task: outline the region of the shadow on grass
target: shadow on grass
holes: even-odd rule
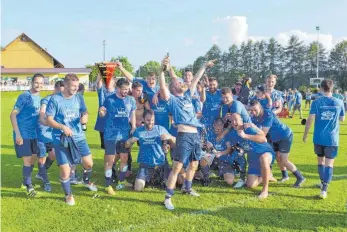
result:
[[[284,229],[290,229],[311,230],[319,227],[326,228],[331,227],[338,228],[336,227],[347,228],[347,214],[334,212],[321,211],[309,210],[298,210],[294,209],[258,208],[238,207],[231,206],[233,207],[223,207],[216,210],[205,210],[197,211],[194,209],[175,208],[174,214],[180,214],[188,212],[193,216],[195,214],[208,215],[220,218],[223,217],[232,223],[245,224],[251,224],[258,228],[262,226],[274,227]]]

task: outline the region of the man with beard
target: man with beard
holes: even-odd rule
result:
[[[99,112],[100,116],[105,118],[104,136],[105,150],[104,164],[105,172],[105,182],[106,192],[110,195],[114,195],[115,193],[111,185],[112,181],[112,167],[116,159],[121,161],[120,167],[119,182],[116,188],[121,189],[132,186],[125,179],[128,168],[127,164],[129,149],[125,148],[125,142],[136,129],[136,115],[135,117],[136,104],[134,98],[128,95],[130,86],[129,80],[122,78],[116,82],[117,89],[116,93],[108,97],[105,101],[102,107],[100,107]]]
[[[86,124],[88,120],[88,112],[83,98],[77,94],[79,83],[78,77],[72,73],[68,73],[64,79],[64,91],[52,96],[47,106],[46,114],[47,118],[47,125],[53,128],[52,136],[53,138],[53,148],[55,149],[57,162],[60,168],[60,181],[65,194],[65,202],[69,205],[74,205],[75,201],[71,189],[70,179],[71,165],[77,165],[82,159],[83,169],[83,183],[90,191],[97,191],[97,187],[89,180],[92,173],[93,161],[92,156],[83,131],[82,132],[81,124]]]
[[[150,106],[148,101],[147,94],[144,94],[143,91],[143,87],[141,83],[137,81],[135,81],[132,85],[132,89],[131,93],[134,98],[136,102],[136,109],[135,113],[136,117],[136,127],[139,127],[143,125],[144,120],[143,115],[145,111],[146,110],[150,109]]]
[[[288,126],[281,122],[271,110],[264,110],[260,103],[257,101],[253,101],[250,106],[250,110],[252,117],[252,122],[257,126],[262,129],[265,135],[269,133],[269,137],[273,144],[274,151],[278,154],[275,154],[280,157],[279,161],[281,166],[285,167],[292,172],[297,179],[294,185],[294,187],[300,188],[303,183],[306,179],[302,175],[301,173],[293,163],[288,160],[289,154],[293,139],[293,132]],[[287,180],[282,180],[281,180],[283,182]]]
[[[160,89],[163,95],[163,99],[167,101],[175,123],[177,126],[178,131],[177,140],[177,145],[175,149],[176,156],[169,176],[164,203],[166,208],[170,210],[175,209],[170,199],[173,195],[178,173],[181,171],[184,162],[188,159],[191,161],[187,169],[183,193],[198,197],[199,195],[192,188],[192,181],[201,156],[201,146],[200,139],[197,128],[201,126],[196,117],[195,111],[192,102],[192,96],[196,90],[196,86],[200,78],[201,78],[207,67],[213,67],[215,60],[209,61],[202,66],[193,79],[189,87],[187,83],[183,83],[177,78],[173,78],[168,88],[165,83],[165,77],[162,69],[159,77]],[[162,68],[165,66],[169,66],[169,59],[167,56],[162,63]],[[169,89],[170,89],[172,93],[171,95]]]
[[[168,141],[171,143],[175,143],[175,137],[171,136],[168,132],[164,127],[158,125],[154,125],[155,118],[154,111],[150,109],[145,111],[143,116],[144,118],[144,126],[138,127],[135,131],[132,137],[128,139],[125,145],[129,149],[135,142],[139,142],[139,152],[137,161],[140,167],[137,174],[134,187],[135,191],[142,191],[146,184],[150,183],[152,178],[157,174],[155,170],[160,170],[161,173],[164,173],[165,164],[166,160],[165,154],[162,148],[162,141]],[[163,182],[165,177],[160,175],[161,182]]]
[[[26,188],[28,196],[33,197],[37,194],[33,187],[32,183],[31,174],[39,151],[38,146],[36,129],[38,125],[39,117],[40,102],[40,98],[39,94],[42,89],[44,81],[44,76],[41,74],[35,74],[32,79],[31,88],[29,91],[26,91],[19,96],[10,115],[10,119],[12,124],[13,130],[13,137],[17,158],[23,158],[23,166],[22,170],[23,180],[23,184]]]

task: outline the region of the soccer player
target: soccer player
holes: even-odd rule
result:
[[[252,122],[257,126],[262,129],[265,135],[269,134],[271,142],[272,140],[274,150],[280,158],[279,161],[281,166],[285,167],[293,173],[297,179],[293,187],[300,187],[306,179],[302,175],[301,173],[293,163],[288,160],[289,155],[293,139],[293,132],[288,126],[281,122],[271,110],[264,110],[258,101],[253,101],[250,108],[250,112],[252,116]],[[282,171],[283,178],[279,181],[284,182],[290,179],[285,175],[284,171]]]
[[[345,112],[347,109],[347,91],[345,91],[343,96],[343,100],[345,108]]]
[[[333,97],[332,94],[334,85],[332,80],[323,80],[321,83],[321,88],[323,92],[323,96],[313,101],[311,107],[309,116],[307,120],[303,137],[303,141],[307,142],[307,135],[311,127],[313,121],[315,119],[313,140],[314,146],[314,151],[318,157],[318,171],[322,185],[321,186],[321,191],[319,196],[323,199],[327,197],[327,192],[328,186],[332,179],[334,161],[338,153],[339,139],[339,121],[343,122],[345,119],[345,112],[342,101]]]
[[[270,144],[268,144],[264,133],[258,128],[253,124],[249,124],[253,126],[246,128],[242,120],[241,114],[235,113],[231,114],[231,123],[233,128],[228,135],[228,139],[231,141],[238,142],[243,150],[248,154],[248,173],[246,185],[250,188],[255,188],[260,184],[264,184],[261,192],[258,196],[259,201],[268,197],[268,189],[269,181],[271,177],[271,171],[270,166],[272,162],[274,154],[273,150]]]
[[[160,88],[162,92],[164,100],[168,101],[169,108],[178,130],[177,141],[177,145],[175,149],[176,156],[169,176],[164,204],[167,209],[171,210],[175,209],[170,199],[173,195],[178,173],[181,171],[184,162],[188,159],[191,161],[186,171],[186,176],[183,193],[189,194],[192,196],[200,196],[192,188],[192,180],[201,155],[201,147],[200,138],[198,134],[197,127],[201,126],[197,119],[192,102],[192,97],[196,89],[197,83],[202,76],[207,67],[212,67],[215,61],[209,61],[202,66],[193,79],[189,87],[187,83],[183,83],[177,78],[173,78],[169,86],[172,93],[171,95],[165,83],[164,71],[161,71],[159,78]],[[169,60],[167,56],[162,63],[162,66],[165,65],[169,66]]]
[[[23,166],[22,170],[23,180],[23,185],[26,187],[28,196],[33,197],[37,194],[33,187],[32,183],[31,174],[39,151],[38,149],[37,134],[36,129],[38,125],[40,104],[40,98],[39,94],[42,89],[44,81],[44,76],[41,74],[35,74],[32,79],[31,87],[29,91],[26,91],[19,96],[10,115],[10,119],[12,124],[13,130],[13,137],[17,158],[23,158]]]
[[[135,113],[136,117],[136,127],[139,127],[143,125],[144,120],[143,115],[144,115],[144,111],[150,109],[150,106],[148,100],[147,94],[144,94],[143,91],[143,87],[141,83],[137,81],[135,81],[132,85],[132,92],[131,90],[132,95],[136,102],[136,109]]]
[[[272,108],[273,112],[277,115],[282,111],[283,105],[283,94],[282,92],[275,89],[276,84],[277,80],[277,76],[275,75],[269,75],[266,80],[266,93],[270,95],[272,100]]]
[[[272,100],[270,96],[265,92],[265,87],[262,85],[258,85],[256,89],[256,96],[252,97],[250,103],[252,100],[256,100],[259,101],[263,108],[265,109],[269,108],[270,110],[272,107]]]
[[[125,179],[128,168],[127,164],[129,149],[125,148],[125,143],[131,133],[132,135],[136,128],[136,115],[135,117],[136,103],[134,98],[128,95],[130,87],[130,83],[126,78],[121,78],[116,82],[117,89],[116,93],[108,97],[104,102],[103,106],[99,110],[100,117],[105,117],[104,135],[105,153],[104,159],[105,179],[105,190],[110,195],[114,195],[115,193],[111,185],[112,181],[112,168],[114,161],[120,159],[121,162],[120,167],[119,182],[115,189],[121,189],[132,186]]]
[[[164,167],[166,159],[165,153],[162,148],[162,141],[168,141],[171,143],[175,143],[175,137],[171,136],[168,132],[164,127],[158,125],[154,125],[155,117],[154,111],[150,109],[145,111],[143,116],[144,118],[144,126],[138,127],[135,131],[132,137],[128,139],[125,145],[129,149],[133,143],[139,141],[139,151],[138,158],[139,168],[135,182],[135,186],[134,187],[135,191],[142,191],[146,184],[150,182],[152,177],[154,176],[157,169],[161,169],[164,174]],[[164,178],[160,181],[164,181]]]
[[[216,78],[212,77],[210,77],[207,82],[208,86],[208,90],[203,89],[200,99],[203,104],[202,113],[201,123],[204,124],[205,127],[208,132],[213,130],[213,125],[214,119],[220,117],[221,103],[222,97],[221,92],[218,88],[218,82]]]
[[[53,128],[52,136],[53,138],[53,147],[55,151],[57,163],[60,169],[60,181],[65,194],[65,202],[69,205],[74,205],[75,201],[71,189],[70,177],[71,169],[71,165],[75,165],[82,161],[83,167],[83,185],[92,191],[97,191],[97,187],[89,180],[92,173],[93,161],[92,156],[83,131],[82,132],[81,124],[86,124],[88,120],[88,112],[83,98],[77,93],[79,84],[79,79],[74,73],[68,73],[64,79],[64,90],[60,93],[53,95],[48,103],[46,111],[47,125]],[[67,145],[64,141],[68,141]]]
[[[53,129],[47,126],[46,115],[46,108],[50,99],[52,95],[59,93],[64,90],[64,86],[62,81],[56,81],[55,86],[53,94],[46,97],[42,99],[40,103],[39,122],[37,129],[39,154],[38,155],[39,159],[38,163],[39,171],[35,177],[37,179],[42,181],[45,192],[51,192],[51,186],[47,174],[47,169],[51,166],[55,159],[55,154],[52,142],[53,142],[52,133]],[[48,153],[48,157],[46,159],[46,153]]]
[[[302,111],[301,107],[302,99],[302,94],[296,89],[294,89],[294,106],[293,111],[291,117],[292,119],[294,115],[296,110],[299,110],[300,115],[300,119],[302,119]]]
[[[312,94],[309,87],[308,89],[307,87],[307,90],[305,94],[305,111],[307,107],[307,105],[308,105],[310,109],[311,105],[311,100]]]
[[[163,127],[168,131],[169,131],[170,119],[169,113],[170,114],[168,105],[166,101],[162,98],[162,93],[161,95],[159,90],[158,95],[158,100],[157,104],[152,104],[154,103],[150,102],[150,108],[154,111],[155,115],[155,125],[159,125]]]
[[[334,97],[340,100],[343,100],[343,96],[339,93],[339,89],[335,89],[335,93],[334,91],[333,96]]]

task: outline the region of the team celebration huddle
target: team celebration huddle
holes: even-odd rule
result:
[[[70,185],[84,185],[88,190],[97,192],[101,187],[110,197],[123,190],[146,191],[144,186],[156,186],[163,189],[163,204],[169,211],[174,209],[173,198],[175,190],[193,197],[200,197],[199,193],[192,188],[193,181],[200,183],[207,188],[215,178],[210,178],[217,175],[235,189],[246,187],[251,188],[262,186],[258,199],[263,200],[269,196],[269,182],[287,182],[291,175],[296,178],[293,188],[299,188],[305,184],[306,177],[300,172],[300,168],[290,161],[290,154],[294,136],[291,128],[281,121],[278,116],[285,107],[286,97],[282,92],[275,89],[277,76],[268,75],[264,84],[256,87],[250,92],[251,80],[246,78],[235,83],[233,87],[218,87],[218,77],[207,77],[205,71],[215,65],[217,60],[209,60],[193,75],[192,71],[186,70],[183,77],[177,77],[170,63],[170,59],[168,55],[162,61],[159,73],[148,73],[146,79],[136,78],[124,68],[120,62],[116,62],[116,66],[123,74],[124,78],[112,78],[105,82],[100,72],[96,81],[99,104],[97,119],[94,129],[99,132],[101,149],[104,149],[104,174],[105,182],[96,186],[93,182],[93,159],[85,133],[88,120],[88,110],[83,97],[83,90],[76,75],[71,73],[67,74],[63,81],[56,82],[54,92],[41,99],[39,94],[43,87],[44,76],[38,73],[33,76],[31,89],[23,93],[18,97],[10,116],[13,129],[13,138],[17,157],[23,160],[23,178],[22,187],[26,189],[28,197],[34,197],[37,193],[32,182],[32,175],[42,181],[44,191],[48,192],[52,190],[47,171],[55,161],[60,170],[59,177],[67,205],[75,205],[75,199]],[[334,85],[332,80],[327,79],[322,81],[319,91],[311,105],[302,140],[306,142],[308,134],[314,122],[313,143],[313,152],[317,155],[319,179],[316,184],[320,187],[319,197],[325,199],[328,195],[328,187],[332,179],[334,161],[338,154],[339,134],[339,122],[345,120],[345,107],[343,101],[333,96]],[[135,180],[131,182],[132,165],[135,161],[139,164]],[[282,177],[275,177],[272,173],[276,162],[281,171]],[[301,110],[301,100],[295,103],[294,110]],[[138,146],[137,161],[133,160],[135,146]],[[38,173],[31,173],[38,162]],[[82,169],[81,180],[76,173]]]

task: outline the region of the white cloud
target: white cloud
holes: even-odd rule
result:
[[[244,16],[227,16],[222,18],[218,17],[212,21],[215,23],[225,23],[227,26],[227,41],[223,41],[229,45],[234,44],[239,45],[249,39],[256,41],[267,40],[273,37],[277,40],[280,44],[285,45],[288,43],[290,36],[294,35],[300,38],[306,45],[314,41],[317,41],[317,35],[314,31],[314,33],[305,32],[298,29],[291,30],[286,32],[280,32],[275,35],[248,35],[248,27],[247,18]],[[333,48],[337,43],[347,38],[347,36],[343,37],[334,38],[331,34],[319,33],[319,42],[323,44],[325,48],[329,50]],[[226,33],[223,30],[222,34]]]
[[[213,44],[218,44],[219,42],[220,36],[213,36],[212,35],[211,40]]]
[[[184,44],[187,48],[188,47],[194,44],[194,40],[190,38],[184,38]]]

